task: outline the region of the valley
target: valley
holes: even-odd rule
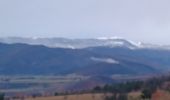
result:
[[[170,0],[0,0],[0,100],[170,100],[170,39],[167,37],[170,37]]]
[[[68,91],[66,92],[77,91],[84,91],[93,89],[96,86],[102,86],[106,84],[115,84],[128,81],[140,80],[144,80],[149,79],[155,76],[159,76],[157,75],[136,76],[120,75],[116,75],[108,77],[100,76],[85,76],[77,75],[71,74],[73,75],[57,76],[48,76],[50,75],[42,76],[39,75],[35,76],[27,75],[23,76],[19,75],[13,76],[5,76],[1,75],[0,78],[0,93],[5,93],[6,96],[15,96],[18,94],[26,96],[38,95],[42,95],[51,96],[55,94],[55,92],[63,92]]]
[[[147,88],[143,83],[153,78],[157,78],[163,76],[168,76],[170,71],[170,61],[169,63],[170,56],[170,52],[168,48],[156,47],[158,46],[152,48],[148,47],[140,47],[136,44],[130,41],[122,39],[110,39],[106,40],[100,39],[90,39],[88,43],[86,40],[73,40],[61,39],[56,38],[54,43],[58,43],[57,47],[50,47],[49,45],[41,44],[42,43],[49,41],[48,39],[33,40],[33,42],[39,41],[40,44],[35,44],[25,42],[15,43],[12,39],[10,43],[0,43],[0,93],[4,93],[6,99],[16,100],[19,99],[19,100],[23,98],[27,100],[43,100],[47,99],[52,100],[56,99],[57,100],[64,99],[67,97],[72,100],[77,98],[77,96],[81,99],[85,98],[91,100],[95,99],[91,96],[94,92],[97,98],[101,98],[106,90],[102,86],[112,85],[107,92],[109,93],[113,93],[110,89],[116,89],[116,93],[120,95],[117,96],[125,96],[123,92],[119,92],[124,90],[128,99],[130,94],[138,94],[137,98],[142,95],[142,91]],[[141,87],[137,90],[133,90],[135,87],[136,81],[141,81],[142,83]],[[125,91],[127,89],[127,82],[133,83],[131,84],[135,86],[130,87],[131,91]],[[60,45],[67,45],[77,46],[76,48],[58,47]],[[124,88],[118,89],[113,86],[118,84],[125,86]],[[99,85],[96,92],[92,90]],[[77,41],[80,42],[80,48],[77,44]],[[168,91],[163,88],[159,91]],[[108,99],[113,97],[109,94]],[[154,81],[158,85],[157,88],[161,85]],[[102,91],[97,90],[102,88]],[[71,44],[69,44],[71,40]]]
[[[51,94],[55,92],[56,91],[61,91],[59,92],[65,91],[66,87],[71,84],[73,84],[79,82],[88,78],[89,77],[81,76],[70,75],[66,76],[23,76],[17,75],[19,76],[0,76],[0,92],[10,96],[11,95],[15,95],[21,93],[27,95],[38,94],[42,94],[47,92],[50,91],[52,91],[48,93]]]

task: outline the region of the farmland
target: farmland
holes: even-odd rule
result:
[[[63,96],[59,96],[45,97],[30,98],[26,99],[27,100],[103,100],[104,98],[104,94],[79,94],[77,95],[73,95]]]
[[[0,92],[4,93],[8,95],[19,93],[24,93],[28,94],[30,93],[34,94],[36,90],[36,94],[39,93],[43,94],[41,93],[48,91],[54,92],[55,91],[61,91],[65,89],[65,88],[68,84],[72,84],[78,82],[87,78],[87,77],[80,76],[69,75],[65,76],[0,76]]]
[[[37,98],[30,97],[23,100],[105,100],[106,96],[110,96],[113,94],[107,94],[99,93],[93,94],[95,93],[89,93],[85,94],[81,94],[69,95],[57,96],[41,97],[35,97]],[[152,94],[152,99],[150,100],[169,100],[170,96],[170,93],[166,91],[158,90],[156,92]],[[128,99],[126,100],[141,100],[140,96],[141,94],[141,92],[130,92],[128,95]]]

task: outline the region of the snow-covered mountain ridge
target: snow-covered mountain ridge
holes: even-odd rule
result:
[[[124,47],[132,49],[139,49],[143,48],[156,49],[170,49],[170,46],[165,46],[152,44],[148,44],[139,42],[133,42],[133,41],[122,38],[116,37],[102,37],[98,38],[84,39],[77,39],[59,38],[40,38],[34,37],[30,38],[12,37],[6,37],[4,38],[0,38],[0,42],[3,43],[13,44],[14,43],[23,43],[33,45],[42,45],[53,48],[59,47],[60,48],[65,48],[78,49],[90,47],[104,46],[113,47]]]

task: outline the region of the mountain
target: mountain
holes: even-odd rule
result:
[[[29,38],[13,37],[8,37],[6,38],[0,38],[0,42],[5,43],[11,44],[16,43],[23,43],[33,45],[42,45],[53,48],[57,47],[64,48],[78,49],[83,48],[93,47],[102,46],[115,47],[119,46],[122,47],[126,47],[132,49],[147,48],[164,49],[170,49],[170,46],[153,45],[153,44],[140,43],[140,42],[138,43],[128,40],[122,38],[114,37],[107,38],[103,37],[101,38],[85,39],[75,39],[59,38],[35,38],[37,37]]]
[[[18,43],[14,44],[10,44],[0,43],[0,74],[4,75],[58,75],[75,74],[95,76],[102,75],[102,76],[119,75],[134,75],[153,74],[157,73],[168,72],[170,68],[170,61],[169,63],[170,55],[170,51],[168,50],[145,49],[133,49],[121,46],[116,46],[112,47],[104,46],[91,47],[78,49],[60,48],[51,48],[41,45],[31,45]]]

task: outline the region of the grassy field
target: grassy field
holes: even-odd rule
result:
[[[104,94],[80,94],[78,95],[72,95],[62,96],[58,96],[44,97],[30,98],[24,100],[104,100]]]
[[[53,90],[57,91],[64,90],[64,89],[67,85],[79,82],[87,78],[88,77],[80,76],[71,75],[61,76],[4,76],[0,75],[0,92],[8,94],[9,93],[14,93],[14,94],[19,92],[23,93],[34,93],[34,91],[49,91],[49,90],[53,91]]]
[[[50,96],[34,97],[28,97],[23,100],[105,100],[105,97],[113,95],[110,93],[105,94],[103,93],[85,93],[87,94],[83,93],[85,94],[75,94],[56,96]],[[170,92],[162,90],[159,90],[159,89],[154,93],[152,95],[152,99],[150,100],[170,100]],[[128,93],[128,100],[141,100],[140,95],[141,97],[141,93],[140,91],[136,92],[138,91],[134,92],[132,92]],[[22,100],[20,99],[15,99],[18,100]]]
[[[97,94],[80,94],[74,95],[60,96],[56,96],[46,97],[42,97],[30,98],[24,100],[104,100],[106,96],[111,96],[111,94],[105,94],[99,93]],[[142,93],[138,92],[131,92],[133,93],[129,93],[128,98],[128,100],[140,100],[140,94]]]
[[[112,95],[110,94],[105,95],[103,94],[76,94],[78,95],[74,95],[60,96],[56,96],[44,97],[28,98],[23,100],[104,100],[105,97],[109,95]],[[151,100],[170,100],[170,93],[168,92],[158,90],[156,93],[154,93]],[[141,100],[140,97],[141,93],[139,92],[132,92],[128,94],[128,100]]]

